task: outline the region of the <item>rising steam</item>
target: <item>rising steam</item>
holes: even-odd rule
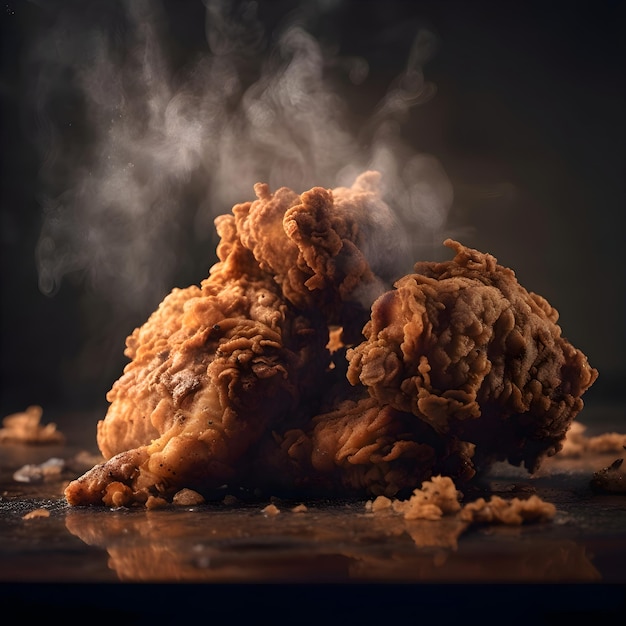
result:
[[[420,247],[443,242],[453,189],[437,160],[402,143],[402,129],[411,108],[429,99],[435,93],[421,71],[433,50],[434,36],[427,31],[417,31],[404,68],[365,124],[357,124],[331,76],[343,73],[346,87],[358,90],[367,78],[367,59],[345,59],[323,47],[308,30],[305,11],[295,12],[276,34],[265,32],[253,2],[233,3],[206,0],[206,52],[182,69],[173,65],[167,43],[166,15],[156,2],[122,2],[115,19],[83,21],[78,29],[70,16],[62,14],[48,36],[33,53],[32,63],[37,72],[38,138],[44,154],[42,169],[44,219],[37,251],[41,291],[53,295],[68,274],[87,276],[94,289],[130,310],[142,310],[160,300],[171,287],[178,268],[189,262],[189,248],[203,244],[214,250],[213,218],[240,202],[254,198],[252,187],[258,181],[268,182],[272,189],[287,185],[300,193],[316,184],[331,188],[350,185],[364,169],[378,169],[383,175],[386,201],[397,211],[399,262],[409,271]],[[75,117],[66,119],[55,103],[69,97]],[[196,269],[198,283],[206,274],[207,266]]]

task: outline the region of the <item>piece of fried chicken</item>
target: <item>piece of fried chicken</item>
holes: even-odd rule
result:
[[[294,486],[321,494],[402,496],[437,474],[451,476],[460,487],[496,461],[507,461],[535,472],[544,457],[557,453],[573,420],[583,407],[582,396],[599,375],[584,355],[561,336],[557,312],[541,297],[526,290],[518,282],[512,270],[498,265],[496,259],[448,239],[445,244],[457,253],[450,262],[415,264],[415,272],[398,280],[393,289],[380,296],[372,305],[371,318],[363,329],[366,341],[347,349],[347,378],[353,386],[353,399],[340,401],[351,393],[343,388],[336,407],[313,418],[308,428],[273,434],[274,450],[268,444],[264,469]]]
[[[236,205],[231,214],[218,217],[215,222],[220,238],[217,262],[201,285],[173,290],[143,326],[135,330],[127,340],[126,356],[131,360],[106,397],[111,404],[106,416],[98,425],[97,444],[107,460],[67,486],[65,494],[70,505],[101,504],[116,506],[145,502],[149,496],[169,497],[184,486],[206,493],[226,483],[236,484],[248,471],[256,443],[265,432],[301,426],[318,411],[330,368],[329,325],[345,328],[343,343],[359,335],[373,299],[388,287],[386,260],[393,255],[377,254],[378,264],[370,265],[366,252],[374,239],[391,248],[396,225],[392,213],[380,198],[378,172],[367,172],[358,177],[353,186],[332,191],[318,187],[299,195],[285,187],[271,194],[267,185],[256,184],[257,200]]]
[[[583,407],[582,395],[596,380],[599,372],[590,366],[585,355],[562,337],[557,312],[544,298],[528,291],[519,284],[513,271],[498,264],[494,257],[466,247],[455,241],[446,240],[445,244],[457,253],[451,261],[439,263],[416,263],[415,272],[398,280],[394,289],[381,296],[373,305],[371,319],[364,328],[365,342],[347,351],[349,364],[347,374],[351,383],[365,386],[378,403],[411,413],[432,427],[444,438],[451,437],[474,445],[472,463],[477,471],[496,461],[506,461],[535,472],[543,458],[557,453],[573,419]]]

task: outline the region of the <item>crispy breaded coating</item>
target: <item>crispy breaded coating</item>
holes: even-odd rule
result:
[[[370,208],[382,205],[376,186],[379,175],[369,172],[357,179],[353,190],[339,189],[337,206],[332,191],[317,187],[299,196],[285,187],[272,195],[266,185],[256,185],[257,200],[234,206],[233,214],[217,217],[216,226],[221,239],[217,251],[219,259],[201,285],[173,290],[143,326],[135,330],[127,340],[126,356],[131,360],[106,397],[111,403],[105,419],[98,424],[98,444],[107,461],[68,486],[66,496],[70,504],[114,504],[145,503],[150,495],[169,496],[184,487],[204,492],[242,480],[255,456],[253,446],[265,432],[304,424],[321,406],[319,387],[323,387],[332,360],[328,349],[329,325],[345,323],[359,334],[372,299],[383,290],[383,280],[372,271],[360,247],[363,237],[358,221],[368,224]],[[369,289],[370,301],[363,300],[364,288]]]
[[[316,187],[300,195],[287,188],[281,188],[272,195],[267,184],[255,184],[256,201],[235,205],[233,209],[238,235],[244,247],[252,252],[261,270],[271,275],[281,289],[284,298],[299,309],[321,311],[327,325],[338,325],[351,334],[346,342],[361,341],[361,328],[368,316],[369,307],[375,298],[386,290],[397,269],[398,247],[396,218],[380,196],[380,173],[371,171],[361,174],[351,188],[341,187],[331,190]]]
[[[506,500],[498,496],[494,495],[488,500],[481,498],[464,506],[459,516],[461,520],[476,524],[491,524],[520,525],[526,522],[543,522],[552,519],[556,513],[556,507],[551,503],[544,501],[535,494],[526,499],[514,498],[510,500]]]
[[[588,363],[586,356],[561,336],[557,312],[544,298],[528,291],[519,284],[513,271],[498,264],[494,257],[466,247],[448,239],[445,244],[456,252],[454,259],[440,263],[416,263],[414,273],[401,278],[392,290],[380,297],[373,305],[371,319],[364,328],[365,342],[348,351],[348,379],[355,385],[363,384],[377,401],[411,413],[430,425],[444,437],[452,436],[475,445],[473,463],[478,470],[497,460],[506,460],[516,465],[524,464],[529,471],[535,471],[544,456],[556,454],[573,419],[583,407],[582,395],[599,375]]]
[[[314,416],[306,430],[290,430],[283,435],[273,434],[283,456],[279,462],[279,453],[268,451],[263,457],[281,469],[273,471],[290,477],[290,484],[295,484],[298,490],[319,496],[332,494],[346,496],[365,497],[373,495],[397,496],[409,495],[420,483],[441,472],[464,484],[474,476],[472,461],[473,446],[453,437],[443,438],[429,426],[410,413],[397,410],[388,405],[380,405],[373,397],[364,397],[358,400],[343,400],[331,411]]]

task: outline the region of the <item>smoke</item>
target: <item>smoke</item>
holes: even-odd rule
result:
[[[418,29],[401,71],[365,121],[351,113],[346,93],[357,94],[367,84],[368,62],[366,58],[342,57],[336,49],[317,40],[309,27],[313,15],[334,10],[336,2],[304,2],[271,32],[263,25],[256,2],[204,1],[206,46],[180,63],[181,52],[172,44],[167,11],[155,1],[102,2],[97,17],[89,18],[89,8],[60,12],[31,54],[31,70],[37,77],[32,96],[36,106],[36,139],[42,151],[42,188],[43,224],[36,252],[41,292],[54,295],[68,276],[86,278],[93,289],[125,310],[142,311],[160,301],[182,269],[196,264],[193,249],[204,248],[207,265],[215,247],[214,216],[229,211],[233,204],[254,198],[252,187],[258,181],[268,182],[272,190],[285,185],[299,192],[318,184],[327,187],[349,186],[360,172],[372,168],[382,172],[386,200],[397,214],[399,262],[409,270],[423,246],[442,244],[453,189],[438,160],[406,144],[401,137],[414,107],[432,99],[436,89],[424,77],[424,66],[437,48],[434,34]],[[198,283],[209,268],[199,267],[196,274]]]

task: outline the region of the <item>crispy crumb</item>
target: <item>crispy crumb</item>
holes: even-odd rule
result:
[[[579,457],[586,453],[603,453],[620,452],[626,445],[626,434],[614,432],[608,432],[600,435],[589,437],[585,435],[586,426],[577,421],[573,421],[569,429],[563,442],[563,446],[561,450],[558,454],[559,457]]]
[[[200,493],[190,489],[184,488],[176,493],[173,497],[172,502],[173,504],[183,506],[190,506],[202,504],[206,501]]]
[[[147,499],[144,506],[148,509],[156,509],[165,507],[169,504],[166,500],[160,497],[157,497],[150,495]]]
[[[459,502],[460,494],[457,490],[451,478],[442,476],[435,476],[430,480],[423,483],[421,488],[415,490],[407,501],[395,500],[392,505],[395,512],[401,513],[406,519],[439,519],[444,515],[454,514],[460,510],[461,506]]]
[[[366,510],[376,512],[391,510],[395,513],[402,515],[406,520],[439,520],[443,517],[455,515],[461,521],[470,523],[495,523],[511,525],[517,525],[527,522],[536,522],[552,520],[556,512],[556,507],[552,504],[544,501],[535,494],[526,499],[514,498],[508,501],[498,496],[493,496],[488,500],[481,498],[462,507],[460,503],[461,496],[450,477],[436,476],[429,481],[425,481],[420,489],[416,489],[408,500],[390,499],[384,496],[380,496],[366,504]]]
[[[22,516],[22,519],[29,520],[39,518],[47,518],[51,515],[48,509],[39,508],[31,511]]]
[[[380,496],[366,504],[366,509],[376,512],[392,509],[396,513],[400,514],[406,519],[427,519],[434,520],[439,519],[444,515],[454,514],[460,510],[461,506],[459,502],[461,495],[457,490],[451,478],[446,476],[435,476],[429,481],[424,481],[421,488],[415,489],[409,500],[391,499],[385,496]]]
[[[300,504],[295,506],[290,510],[295,513],[304,512],[308,511],[308,509],[305,504]]]
[[[274,504],[270,504],[268,505],[262,509],[262,512],[267,516],[275,516],[279,514],[280,513],[280,509]]]
[[[370,508],[372,512],[375,512],[383,510],[392,509],[392,500],[385,496],[381,495],[376,498],[371,504]]]
[[[4,427],[0,429],[0,442],[10,442],[30,444],[43,444],[64,443],[65,437],[57,428],[56,424],[52,423],[41,425],[41,419],[43,412],[42,407],[37,405],[33,405],[28,407],[25,411],[12,414],[5,417],[2,422]]]
[[[542,522],[551,520],[556,515],[556,507],[552,504],[544,501],[535,494],[526,499],[514,498],[510,500],[505,500],[498,496],[492,496],[487,502],[483,497],[464,506],[459,518],[474,524],[479,523],[514,525],[520,525],[525,522]]]

